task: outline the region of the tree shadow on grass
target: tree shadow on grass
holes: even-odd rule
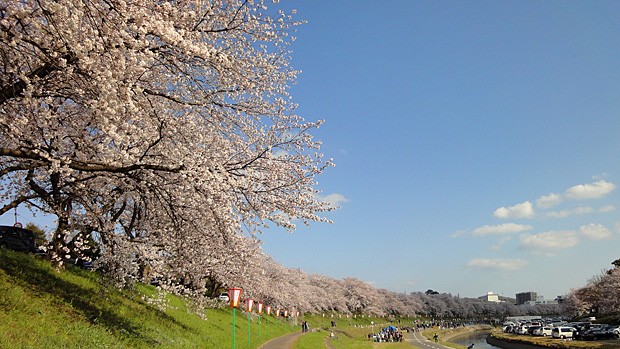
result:
[[[36,292],[43,294],[50,294],[62,300],[77,312],[82,314],[89,322],[107,328],[116,336],[136,339],[150,345],[156,345],[160,342],[156,339],[148,337],[141,333],[141,328],[113,310],[114,304],[108,308],[100,305],[110,301],[101,301],[100,298],[105,297],[98,290],[87,288],[72,282],[65,280],[47,264],[36,260],[33,256],[0,249],[0,267],[9,275]],[[192,330],[167,314],[148,305],[144,301],[134,300],[127,300],[145,307],[156,314],[154,315],[185,330]],[[100,290],[106,293],[104,287],[100,285]],[[114,289],[109,292],[116,292]]]

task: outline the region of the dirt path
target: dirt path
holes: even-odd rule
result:
[[[331,342],[331,338],[330,337],[326,337],[325,342],[326,347],[330,349],[335,349]]]
[[[263,344],[259,349],[290,349],[297,339],[303,333],[299,332],[294,332],[296,333],[292,333],[279,337],[275,338]]]

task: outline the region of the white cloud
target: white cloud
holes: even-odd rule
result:
[[[340,207],[340,204],[344,203],[349,201],[344,195],[336,193],[332,193],[334,194],[330,194],[323,197],[319,197],[320,200],[328,203],[333,207]]]
[[[610,204],[611,205],[607,205],[600,208],[599,209],[598,211],[602,213],[605,213],[615,211],[615,206]]]
[[[520,259],[491,259],[477,258],[471,260],[467,263],[467,267],[475,269],[490,270],[517,270],[521,269],[529,263],[527,261]]]
[[[494,215],[495,217],[504,219],[513,218],[530,218],[534,216],[534,211],[532,205],[530,201],[526,201],[511,207],[501,207],[495,210]]]
[[[586,214],[591,213],[594,211],[591,207],[578,207],[571,210],[566,210],[550,212],[546,214],[547,217],[552,218],[565,218],[571,216]]]
[[[597,240],[606,239],[610,238],[612,235],[611,231],[607,229],[607,228],[600,224],[590,223],[592,224],[585,225],[580,227],[580,231],[582,235],[589,239],[593,239]]]
[[[490,249],[495,251],[500,250],[501,247],[511,240],[512,240],[512,237],[508,236],[505,236],[499,240],[497,244],[491,246]]]
[[[541,208],[549,208],[555,206],[560,203],[562,202],[562,196],[558,194],[552,193],[550,194],[541,196],[541,197],[536,200],[537,206]]]
[[[519,237],[520,239],[519,247],[523,249],[532,251],[533,252],[546,252],[548,253],[557,251],[563,249],[574,247],[579,243],[579,239],[575,231],[549,231],[538,234],[531,235],[529,234],[524,234]]]
[[[528,231],[533,229],[533,227],[529,225],[525,225],[512,223],[504,223],[506,224],[492,225],[485,225],[475,229],[472,231],[472,235],[476,236],[480,236],[498,234],[506,234],[518,232]]]
[[[463,235],[467,233],[465,230],[461,230],[457,231],[450,235],[451,237],[455,238]]]
[[[566,198],[574,200],[593,199],[600,198],[608,194],[616,188],[616,185],[610,182],[604,180],[600,180],[589,184],[583,184],[574,186],[566,190],[565,194]]]

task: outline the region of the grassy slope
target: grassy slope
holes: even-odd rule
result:
[[[230,348],[232,328],[232,316],[230,308],[205,310],[206,321],[187,308],[187,303],[178,297],[167,296],[169,307],[163,311],[147,303],[144,299],[156,295],[152,286],[139,285],[132,291],[121,291],[102,283],[97,273],[74,269],[57,273],[48,263],[33,256],[0,249],[0,348]],[[251,349],[268,339],[296,330],[291,325],[267,316],[262,317],[259,342],[257,317],[253,315],[250,324]],[[247,348],[248,334],[247,316],[238,310],[236,320],[236,340],[239,347]]]
[[[132,291],[121,291],[102,283],[98,274],[74,268],[58,273],[48,263],[33,256],[0,249],[0,348],[219,348],[231,347],[232,317],[230,308],[204,310],[206,320],[196,315],[182,298],[167,296],[168,307],[163,311],[147,303],[144,299],[155,295],[155,288],[140,284]],[[301,336],[294,347],[299,349],[325,348],[325,340],[329,335],[331,319],[337,322],[335,333],[337,338],[330,340],[334,348],[389,348],[412,347],[407,343],[372,343],[366,339],[366,334],[371,331],[371,321],[376,322],[375,331],[388,324],[384,318],[348,318],[312,315],[304,317],[311,327],[320,331]],[[301,328],[267,315],[262,315],[259,341],[257,316],[253,314],[250,324],[251,348],[256,348],[269,339],[295,331]],[[247,315],[237,310],[236,325],[236,340],[238,348],[247,348]],[[595,346],[602,349],[609,346]]]

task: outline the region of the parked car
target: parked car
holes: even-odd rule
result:
[[[510,333],[514,332],[515,326],[516,325],[507,325],[503,327],[503,332]]]
[[[574,337],[574,333],[576,329],[572,327],[568,327],[563,326],[559,327],[556,327],[552,329],[552,337],[555,338],[559,338],[563,339],[568,338],[572,338]]]
[[[35,253],[37,250],[35,240],[35,234],[31,231],[26,229],[10,226],[0,226],[0,245],[13,250],[22,252]]]
[[[517,327],[514,333],[519,334],[527,334],[528,325],[522,325]]]
[[[553,328],[549,326],[545,326],[543,327],[539,327],[538,329],[534,330],[533,335],[540,336],[551,336],[552,334],[552,330]]]
[[[580,339],[582,334],[589,330],[593,329],[597,329],[601,327],[601,325],[595,324],[593,324],[589,322],[581,322],[577,323],[571,323],[571,327],[575,328],[575,334],[574,332],[573,338],[578,339]]]
[[[532,335],[533,335],[534,331],[535,331],[541,328],[543,326],[529,326],[527,330],[527,334]]]
[[[599,327],[590,329],[585,331],[581,334],[580,339],[587,340],[612,339],[620,338],[618,334],[614,333],[614,328],[610,326],[606,326],[604,327]]]
[[[218,300],[226,302],[229,302],[230,300],[228,294],[229,293],[224,292],[222,293],[218,296]]]

